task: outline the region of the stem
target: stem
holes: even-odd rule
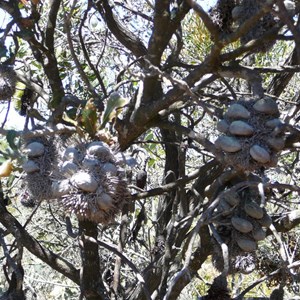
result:
[[[84,221],[79,221],[79,229],[81,234],[80,243],[81,252],[82,264],[80,275],[80,279],[81,295],[85,297],[85,299],[92,300],[109,300],[101,277],[100,264],[100,260],[98,250],[98,245],[92,242],[85,238],[85,236],[91,237],[97,240],[98,231],[97,224],[86,220]]]

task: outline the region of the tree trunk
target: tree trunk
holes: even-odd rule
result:
[[[85,236],[91,237],[97,239],[98,232],[97,228],[97,224],[89,221],[79,221],[79,227],[81,235],[80,245],[81,249],[82,266],[80,274],[80,282],[81,292],[82,296],[89,300],[105,300],[109,299],[106,292],[101,276],[100,266],[100,262],[97,243],[94,243],[85,239]]]

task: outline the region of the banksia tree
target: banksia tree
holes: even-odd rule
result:
[[[253,287],[265,281],[265,294],[280,298],[285,292],[291,299],[299,282],[299,264],[297,232],[300,219],[298,207],[299,177],[299,66],[298,1],[220,0],[211,8],[201,6],[201,1],[190,0],[116,1],[25,1],[0,1],[0,10],[5,17],[0,26],[0,98],[3,116],[0,126],[0,224],[0,260],[4,271],[0,278],[1,286],[5,286],[4,299],[15,298],[96,299],[192,299],[196,294],[206,299],[241,299],[249,290],[260,295]],[[243,284],[234,284],[237,273]],[[19,110],[16,118],[13,112],[13,105]]]

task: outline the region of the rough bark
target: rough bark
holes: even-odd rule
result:
[[[80,245],[81,249],[81,253],[82,265],[80,273],[80,283],[81,293],[86,299],[93,300],[105,300],[109,299],[101,277],[100,264],[100,260],[98,250],[98,244],[85,239],[85,236],[93,238],[97,240],[98,233],[97,224],[89,221],[79,221],[79,228],[81,236]]]

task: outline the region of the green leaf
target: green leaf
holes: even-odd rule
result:
[[[7,48],[5,46],[1,45],[0,48],[0,59],[2,57],[6,57],[7,53]]]
[[[16,131],[14,130],[8,130],[6,137],[8,143],[11,149],[15,150],[19,149],[18,148],[15,142],[15,139],[18,135]]]
[[[125,106],[128,102],[128,100],[122,97],[116,92],[115,92],[111,94],[107,102],[105,111],[103,115],[102,122],[100,129],[103,129],[107,123],[117,116],[118,112],[119,114],[119,109]]]
[[[150,168],[155,166],[156,160],[152,158],[150,158],[148,162],[148,167]]]

